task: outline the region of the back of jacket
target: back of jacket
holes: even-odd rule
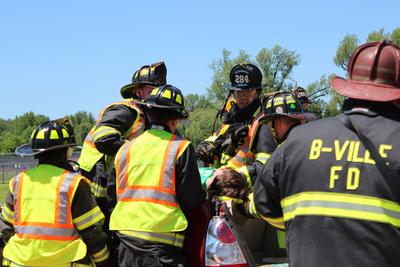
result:
[[[290,266],[325,266],[400,266],[400,140],[399,136],[400,126],[399,112],[393,106],[391,111],[386,108],[378,109],[379,116],[373,112],[355,108],[347,112],[357,129],[370,139],[387,165],[393,172],[393,177],[383,177],[371,155],[365,148],[355,133],[345,127],[339,119],[343,114],[297,127],[292,131],[284,144],[280,146],[268,161],[257,180],[254,191],[256,209],[263,216],[271,218],[283,217],[287,234],[287,244]]]

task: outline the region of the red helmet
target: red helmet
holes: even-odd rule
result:
[[[332,86],[338,93],[349,98],[382,102],[386,102],[400,99],[400,47],[391,43],[386,41],[380,42],[373,42],[365,44],[357,48],[351,57],[348,66],[349,80],[338,77],[332,78]]]

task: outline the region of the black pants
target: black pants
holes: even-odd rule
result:
[[[169,245],[165,245],[160,243],[150,243],[152,242],[138,240],[136,239],[133,243],[126,244],[126,240],[121,241],[119,245],[118,252],[118,266],[121,267],[185,267],[185,260],[181,249]]]

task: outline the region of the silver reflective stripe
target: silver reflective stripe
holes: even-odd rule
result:
[[[359,211],[368,212],[388,216],[392,217],[396,219],[400,220],[400,213],[392,210],[385,209],[384,207],[376,206],[365,205],[353,203],[337,202],[318,200],[303,200],[300,202],[298,202],[283,208],[283,212],[286,213],[294,211],[299,208],[315,207],[318,208],[334,208],[346,210]]]
[[[86,141],[91,142],[92,143],[94,139],[93,136],[93,131],[91,130],[87,136],[85,140]]]
[[[66,236],[75,236],[77,235],[77,231],[73,228],[58,228],[39,226],[25,226],[15,225],[14,227],[17,233],[20,234],[38,235],[43,236],[57,236],[61,237]]]
[[[132,126],[132,130],[124,134],[125,138],[128,138],[126,139],[131,140],[137,137],[143,132],[144,128],[144,123],[142,122],[138,122],[136,123]],[[131,131],[135,128],[136,124],[140,124],[138,128],[134,131],[133,132]]]
[[[160,171],[164,171],[164,175],[162,176],[163,182],[163,187],[168,189],[172,189],[173,171],[175,167],[175,162],[176,156],[178,152],[179,147],[182,143],[183,141],[183,137],[173,135],[176,137],[174,140],[170,140],[171,144],[169,147],[169,149],[166,160],[165,169]]]
[[[18,222],[18,219],[19,215],[18,215],[20,211],[18,209],[18,204],[19,196],[18,198],[19,191],[18,193],[19,184],[21,181],[23,173],[19,173],[18,175],[14,177],[13,191],[13,195],[14,213],[14,222]]]
[[[156,190],[146,189],[128,189],[124,191],[120,194],[121,199],[122,198],[137,199],[148,199],[150,198],[172,203],[174,204],[178,201],[176,201],[176,195],[167,193]]]
[[[94,141],[96,139],[104,133],[107,132],[116,133],[120,133],[119,131],[111,127],[106,126],[104,126],[108,128],[101,129],[97,131],[97,130],[93,132],[93,137],[92,137]]]
[[[96,212],[85,219],[76,223],[75,224],[76,227],[80,230],[81,230],[80,227],[81,226],[98,217],[103,215],[100,209],[97,211]]]
[[[68,193],[73,181],[75,177],[79,175],[78,173],[68,172],[67,173],[61,185],[61,187],[59,193],[59,207],[55,207],[59,209],[59,214],[58,223],[61,224],[67,224],[68,222],[68,216],[69,204]]]
[[[183,242],[184,240],[184,235],[174,234],[170,235],[172,234],[166,233],[167,234],[152,232],[140,232],[141,235],[145,235],[151,237],[163,239],[168,240],[174,242]]]
[[[136,237],[142,239],[153,241],[160,242],[180,247],[182,247],[184,242],[185,236],[181,234],[171,232],[171,233],[154,232],[150,232],[136,231],[130,230],[128,231],[118,231],[122,234]]]
[[[130,143],[126,143],[122,148],[122,151],[119,157],[119,164],[120,168],[118,176],[119,180],[119,182],[118,189],[121,190],[125,189],[127,184],[127,182],[125,178],[126,173],[127,175],[128,164],[127,160],[127,156],[130,151]]]

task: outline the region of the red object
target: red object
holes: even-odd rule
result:
[[[236,240],[231,230],[227,224],[223,223],[218,226],[217,233],[218,239],[222,242],[226,244],[230,244],[236,242]]]
[[[208,224],[213,214],[211,213],[213,205],[211,202],[207,201],[200,207],[192,210],[187,214],[188,226],[185,232],[185,239],[183,249],[186,260],[186,266],[191,267],[204,267],[204,258],[205,240]]]
[[[358,47],[352,55],[348,65],[348,72],[349,78],[348,80],[338,77],[332,78],[332,87],[340,94],[355,99],[367,100],[371,101],[386,102],[400,99],[400,47],[385,41],[380,42],[371,42]]]

